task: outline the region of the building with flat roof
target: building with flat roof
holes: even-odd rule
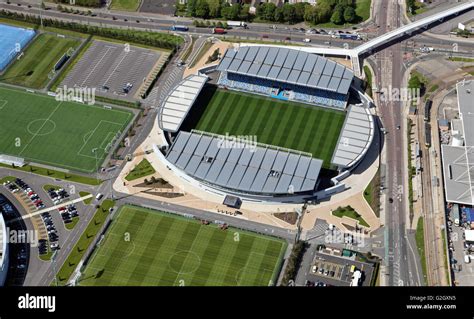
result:
[[[458,104],[460,119],[452,127],[457,129],[456,134],[455,142],[450,145],[442,145],[441,147],[443,162],[443,170],[446,198],[447,202],[474,206],[474,126],[471,124],[474,123],[474,87],[474,81],[464,81],[457,84],[457,90]]]

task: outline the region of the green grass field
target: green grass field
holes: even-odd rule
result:
[[[1,76],[1,80],[7,83],[38,89],[45,87],[49,80],[48,76],[53,69],[57,61],[71,48],[75,48],[79,45],[80,41],[72,38],[62,38],[52,34],[43,33],[38,36],[30,45],[26,50],[23,57],[8,68],[5,74]]]
[[[102,162],[106,156],[108,150],[119,132],[123,132],[133,116],[131,112],[115,109],[109,110],[102,107],[70,102],[59,102],[54,98],[47,96],[34,94],[12,89],[0,88],[0,117],[2,121],[0,128],[0,154],[6,154],[21,157],[31,161],[83,172],[93,172]]]
[[[110,286],[254,286],[266,286],[275,281],[286,246],[283,240],[230,228],[224,231],[213,225],[203,225],[198,221],[161,212],[128,206],[124,206],[116,217],[100,247],[94,254],[79,281],[79,285]]]
[[[331,159],[345,118],[345,113],[340,111],[291,102],[280,101],[275,99],[237,92],[218,90],[210,97],[205,95],[213,94],[207,87],[205,92],[201,93],[203,99],[198,100],[195,107],[197,109],[204,111],[195,128],[199,130],[218,134],[241,135],[255,135],[258,142],[311,153],[315,158],[323,159],[325,168],[329,168]]]
[[[112,0],[111,9],[115,10],[132,11],[137,11],[141,1],[139,0]]]

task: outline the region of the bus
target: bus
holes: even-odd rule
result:
[[[171,27],[171,30],[174,31],[180,31],[185,32],[189,30],[190,29],[186,26],[180,25],[175,25]]]

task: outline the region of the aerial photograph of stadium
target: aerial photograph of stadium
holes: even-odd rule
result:
[[[474,285],[474,99],[474,0],[316,0],[0,0],[0,299],[9,301],[0,314],[52,312],[62,313],[70,300],[60,291],[69,287],[70,296],[85,294],[119,304],[151,306],[149,291],[179,287],[194,300],[201,298],[185,287],[268,287],[299,287],[334,304],[338,295],[328,286],[369,288],[349,301],[349,306],[359,304],[364,296],[381,300],[377,287],[405,287],[387,291],[396,298],[390,309],[408,314],[437,310],[445,316],[465,312],[467,302],[457,294],[470,294],[454,287]],[[48,297],[26,290],[9,292],[9,287],[45,287]],[[422,296],[411,296],[408,287],[420,287]],[[430,290],[434,287],[453,287],[440,295]],[[273,302],[273,295],[258,296]]]

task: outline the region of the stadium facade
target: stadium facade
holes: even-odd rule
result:
[[[349,92],[354,76],[353,71],[333,61],[320,56],[293,49],[262,46],[250,46],[227,50],[217,70],[221,72],[218,83],[221,87],[244,91],[280,99],[342,109],[346,108],[349,96]]]
[[[219,194],[230,194],[252,199],[289,198],[287,197],[311,198],[318,195],[319,176],[323,161],[307,153],[261,144],[247,144],[241,141],[236,145],[225,136],[196,131],[186,132],[181,130],[181,126],[207,81],[209,76],[200,73],[186,77],[168,94],[159,110],[157,120],[160,128],[167,133],[168,139],[165,144],[154,147],[161,161],[165,161],[169,169],[185,180]],[[242,47],[227,50],[216,69],[218,73],[213,77],[221,89],[235,90],[287,101],[301,102],[311,106],[335,109],[346,113],[346,119],[330,164],[344,176],[363,159],[373,141],[374,133],[374,121],[368,108],[370,103],[367,99],[356,105],[349,104],[351,91],[355,90],[357,96],[364,95],[353,88],[354,72],[348,68],[329,59],[297,49],[265,46]],[[339,185],[332,188],[345,189]],[[223,146],[232,144],[229,148]]]

